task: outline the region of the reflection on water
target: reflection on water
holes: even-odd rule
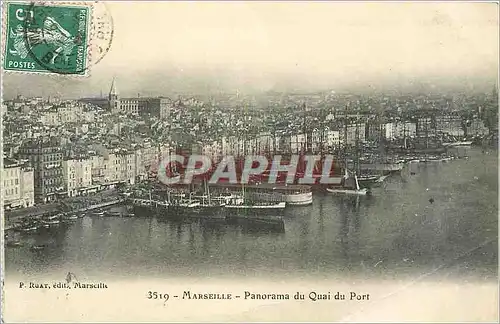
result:
[[[6,269],[8,274],[22,273],[27,274],[58,272],[65,274],[69,271],[82,276],[109,274],[118,276],[170,276],[174,275],[211,276],[225,275],[268,276],[273,274],[318,275],[332,276],[344,273],[358,273],[368,276],[380,275],[395,276],[429,271],[445,263],[462,262],[458,274],[471,272],[484,277],[496,277],[498,252],[497,211],[498,207],[497,162],[496,155],[484,155],[479,152],[471,152],[471,158],[448,163],[412,164],[399,175],[388,178],[383,186],[374,190],[373,196],[336,196],[329,194],[316,194],[312,206],[288,208],[281,223],[230,222],[190,220],[171,220],[155,217],[133,218],[112,218],[86,217],[58,230],[25,237],[28,243],[21,247],[6,249]],[[30,244],[48,244],[49,248],[39,251],[30,251]],[[488,239],[491,243],[470,253]]]

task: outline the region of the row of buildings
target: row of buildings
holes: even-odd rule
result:
[[[133,184],[147,177],[151,166],[158,160],[159,156],[168,152],[168,148],[164,148],[148,144],[134,147],[109,147],[101,144],[93,146],[91,150],[64,146],[57,137],[43,137],[26,141],[19,147],[16,154],[17,160],[10,158],[4,158],[4,167],[2,171],[5,198],[4,203],[7,208],[28,207],[36,203],[43,203],[53,201],[65,197],[70,197],[88,194],[123,183]]]
[[[260,154],[267,152],[283,152],[298,153],[307,151],[322,152],[336,150],[346,145],[352,146],[378,140],[382,138],[389,143],[393,141],[405,140],[425,143],[424,139],[436,139],[443,143],[453,137],[459,140],[466,135],[471,136],[484,135],[488,134],[488,130],[480,119],[475,119],[464,123],[460,118],[445,116],[433,118],[421,117],[414,122],[400,121],[392,121],[380,124],[368,122],[353,123],[339,127],[331,127],[317,128],[309,132],[296,132],[292,135],[281,132],[263,132],[253,135],[225,136],[217,140],[206,142],[197,145],[191,150],[197,153],[207,155],[215,159],[219,156],[230,155]]]
[[[65,101],[58,98],[47,100],[40,98],[18,98],[4,103],[9,113],[4,120],[6,162],[2,175],[7,207],[29,206],[64,197],[81,195],[121,183],[134,183],[148,177],[152,168],[163,156],[181,150],[207,155],[215,160],[225,155],[262,154],[272,152],[328,152],[346,146],[383,139],[389,142],[407,139],[457,137],[486,134],[488,130],[480,119],[473,115],[468,121],[457,115],[424,115],[409,119],[400,117],[378,119],[373,113],[359,117],[358,113],[338,111],[334,113],[326,111],[324,118],[304,105],[304,116],[292,109],[281,115],[272,111],[263,115],[260,111],[226,110],[193,98],[173,100],[161,97],[151,97],[121,98],[114,80],[107,98],[88,98],[75,101]],[[303,127],[302,121],[309,118],[309,128]]]

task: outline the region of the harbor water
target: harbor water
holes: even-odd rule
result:
[[[336,196],[326,193],[314,193],[313,205],[287,208],[282,224],[209,222],[197,220],[176,221],[155,217],[83,217],[68,225],[40,234],[21,236],[22,246],[5,248],[6,278],[73,272],[79,277],[112,276],[125,279],[142,277],[155,278],[182,276],[199,277],[303,277],[316,276],[334,278],[355,275],[373,278],[377,276],[388,278],[412,277],[428,274],[495,279],[497,275],[498,255],[498,166],[497,151],[484,152],[471,148],[468,159],[454,160],[449,162],[409,163],[400,174],[389,176],[381,187],[373,189],[373,196],[361,197]],[[36,252],[29,248],[33,244],[46,244],[47,248]]]

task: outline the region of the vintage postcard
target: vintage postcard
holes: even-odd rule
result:
[[[62,322],[498,322],[498,142],[499,2],[173,1],[2,1],[1,86],[1,226],[2,322]]]

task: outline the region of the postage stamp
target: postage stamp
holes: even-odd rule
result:
[[[89,61],[88,55],[91,11],[91,7],[85,4],[73,5],[68,4],[18,3],[8,3],[6,10],[7,15],[6,24],[6,43],[4,57],[4,69],[8,71],[51,73],[77,75],[85,75]]]

